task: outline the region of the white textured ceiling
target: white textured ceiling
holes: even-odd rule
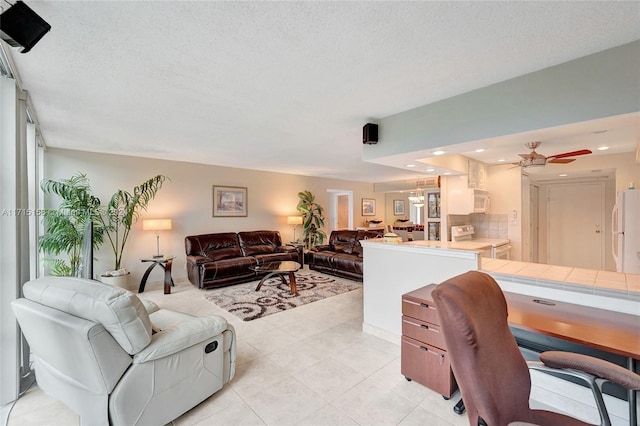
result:
[[[26,1],[28,5],[52,25],[52,30],[28,54],[13,53],[24,88],[29,89],[47,146],[372,182],[380,182],[414,177],[416,173],[361,161],[363,124],[373,119],[380,118],[639,39],[639,2],[464,2],[225,2],[201,1]],[[527,152],[520,142],[516,152]]]

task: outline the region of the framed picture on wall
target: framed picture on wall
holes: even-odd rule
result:
[[[437,241],[441,240],[440,239],[440,222],[428,222],[428,240]]]
[[[394,211],[394,215],[397,216],[404,216],[405,214],[405,201],[403,200],[393,200]]]
[[[213,186],[213,217],[247,217],[247,187],[218,186]]]
[[[428,193],[427,200],[427,210],[428,218],[440,218],[440,193]]]
[[[376,212],[376,201],[375,199],[363,198],[362,201],[362,216],[375,216]]]

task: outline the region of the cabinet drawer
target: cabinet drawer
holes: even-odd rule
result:
[[[401,346],[401,374],[424,385],[448,398],[453,394],[457,387],[450,365],[449,358],[447,352],[427,344],[422,343],[405,336],[403,336]]]
[[[446,350],[446,348],[443,336],[440,330],[440,326],[435,324],[424,322],[408,316],[402,316],[402,334],[418,341],[426,343],[441,349]]]
[[[437,312],[433,303],[428,301],[418,301],[405,297],[402,300],[402,314],[414,318],[434,324],[439,324]]]

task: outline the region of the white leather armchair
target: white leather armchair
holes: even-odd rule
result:
[[[32,351],[37,383],[44,392],[62,401],[79,415],[81,424],[96,425],[163,425],[178,417],[220,389],[235,374],[235,330],[220,316],[197,317],[160,308],[152,302],[143,302],[133,293],[97,282],[78,278],[44,277],[26,283],[23,289],[24,297],[13,302],[12,308]]]

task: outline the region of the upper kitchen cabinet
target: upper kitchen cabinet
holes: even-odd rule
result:
[[[468,180],[467,184],[468,188],[479,189],[486,189],[486,176],[487,172],[485,164],[477,161],[472,160],[468,160]]]

